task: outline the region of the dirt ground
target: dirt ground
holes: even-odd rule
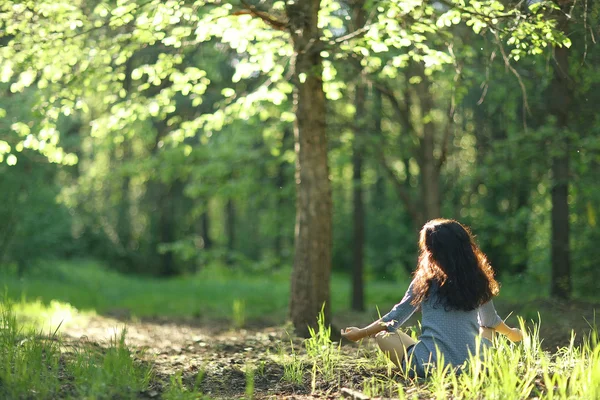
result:
[[[220,323],[207,327],[176,321],[161,320],[155,321],[125,321],[100,316],[96,316],[83,323],[72,324],[64,329],[62,335],[65,342],[75,344],[85,341],[89,344],[106,345],[126,327],[126,342],[131,349],[135,350],[138,357],[142,360],[153,363],[155,378],[149,390],[141,394],[140,398],[159,398],[171,376],[179,372],[182,373],[184,383],[191,387],[199,374],[204,375],[200,386],[202,393],[210,398],[224,399],[241,398],[245,396],[246,380],[245,369],[247,365],[260,366],[264,372],[256,374],[254,378],[254,398],[265,398],[305,399],[316,398],[310,395],[311,388],[304,385],[295,385],[282,381],[283,371],[282,365],[273,361],[273,356],[280,354],[282,348],[289,349],[292,344],[299,351],[302,343],[302,339],[290,337],[285,327],[260,327],[233,330]],[[319,398],[339,398],[338,381],[331,388],[318,382]],[[356,349],[351,350],[348,346],[349,353],[356,353]]]
[[[290,350],[291,342],[299,352],[302,346],[302,339],[292,338],[285,326],[267,326],[260,324],[243,329],[233,329],[224,322],[202,323],[198,321],[155,319],[143,321],[101,316],[94,316],[84,322],[75,322],[61,329],[65,342],[79,343],[83,341],[101,346],[105,346],[126,327],[126,342],[143,362],[153,363],[155,378],[148,391],[140,394],[140,398],[160,398],[170,377],[181,371],[184,382],[192,386],[201,375],[201,391],[210,398],[226,399],[241,398],[245,396],[246,378],[245,371],[248,364],[259,369],[254,378],[254,397],[258,399],[266,398],[289,399],[330,399],[339,398],[343,387],[357,387],[368,376],[355,373],[362,368],[351,368],[333,381],[320,381],[299,385],[288,383],[282,380],[283,370],[282,364],[274,361],[276,355]],[[576,339],[580,340],[590,328],[588,323],[593,323],[596,309],[600,309],[599,305],[580,302],[563,303],[546,301],[528,305],[527,309],[538,308],[543,317],[540,334],[544,348],[550,352],[568,344],[571,336],[571,328],[577,333]],[[337,315],[333,322],[338,326],[357,325],[370,322],[370,316],[365,314]],[[348,356],[345,360],[356,360],[360,351],[374,351],[373,343],[367,343],[360,349],[354,344],[342,345],[342,353]],[[364,373],[372,377],[374,372],[370,370]],[[318,390],[312,392],[312,385]]]

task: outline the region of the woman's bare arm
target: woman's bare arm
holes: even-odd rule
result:
[[[523,339],[523,335],[520,329],[516,328],[512,328],[507,325],[502,321],[498,325],[493,328],[495,331],[504,335],[508,337],[507,338],[513,342],[518,342],[522,340]]]
[[[342,336],[348,339],[353,341],[357,341],[369,336],[372,336],[382,331],[386,330],[387,323],[382,321],[382,319],[378,319],[369,325],[363,328],[350,327],[345,329],[341,331]]]

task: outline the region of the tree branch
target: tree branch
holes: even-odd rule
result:
[[[273,28],[277,30],[284,31],[286,30],[288,26],[287,22],[284,22],[279,20],[267,13],[259,10],[254,6],[250,4],[245,0],[240,0],[243,5],[245,6],[245,10],[238,11],[233,13],[232,15],[250,15],[256,17],[260,19]]]

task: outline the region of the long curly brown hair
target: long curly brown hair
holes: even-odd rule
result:
[[[421,230],[419,243],[420,251],[418,266],[414,274],[413,285],[414,298],[411,304],[418,305],[428,296],[431,286],[435,284],[438,288],[438,302],[447,309],[470,311],[487,302],[499,292],[499,286],[494,277],[494,272],[486,257],[477,245],[469,229],[455,220],[441,219],[435,219],[425,224]]]

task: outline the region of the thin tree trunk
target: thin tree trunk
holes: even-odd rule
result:
[[[235,250],[235,244],[236,240],[235,233],[235,228],[236,216],[235,207],[232,199],[228,199],[226,204],[225,215],[225,233],[227,240],[227,250],[226,263],[230,265],[233,263],[233,259],[232,255]]]
[[[278,261],[275,266],[277,270],[282,266],[284,257],[283,254],[284,228],[286,224],[284,220],[286,199],[283,190],[286,185],[286,176],[287,162],[282,160],[281,160],[277,167],[277,175],[275,181],[277,197],[276,195],[277,232],[274,243],[274,252]],[[283,154],[287,148],[293,134],[292,130],[287,127],[283,130],[282,149],[281,153]]]
[[[364,157],[364,145],[363,141],[366,115],[365,103],[366,99],[366,86],[362,77],[359,77],[356,87],[354,104],[355,108],[354,123],[354,135],[352,160],[353,168],[353,260],[352,287],[352,295],[351,306],[353,310],[364,311],[364,258],[365,234],[364,191],[362,185],[362,169]],[[355,0],[352,5],[353,7],[353,30],[363,29],[366,21],[366,17],[364,7],[364,0]]]
[[[332,230],[332,199],[327,158],[326,109],[322,78],[322,67],[320,35],[318,24],[319,0],[304,0],[287,3],[288,24],[293,43],[295,55],[293,80],[295,84],[294,103],[296,116],[295,129],[297,203],[295,238],[295,254],[291,285],[290,315],[297,333],[303,336],[308,336],[308,326],[316,326],[317,317],[323,305],[326,322],[330,320],[330,293],[329,289],[331,264]]]
[[[211,249],[213,245],[213,242],[210,236],[210,219],[208,207],[208,200],[207,203],[207,207],[202,213],[200,217],[200,232],[203,242],[203,249],[207,250]]]
[[[423,70],[423,66],[419,64],[418,68],[421,79],[421,83],[417,86],[418,94],[423,122],[423,136],[421,142],[420,168],[421,178],[421,196],[423,207],[423,223],[435,218],[441,217],[440,181],[439,170],[437,167],[437,160],[434,155],[435,135],[435,127],[431,113],[434,106],[432,96],[430,89],[431,84]]]
[[[119,240],[121,247],[124,251],[124,256],[126,257],[131,244],[132,236],[131,211],[130,188],[130,184],[131,178],[128,172],[123,178],[121,186],[121,197],[118,210],[117,223],[117,231]],[[133,68],[134,57],[132,56],[126,61],[125,79],[123,83],[123,87],[126,91],[128,95],[131,90],[131,72]],[[122,159],[124,163],[128,162],[131,155],[130,145],[126,139],[121,146],[123,153]],[[77,135],[79,129],[77,129]]]
[[[567,47],[558,47],[554,49],[555,55],[554,76],[551,86],[550,104],[551,112],[557,119],[557,128],[561,131],[556,140],[560,147],[559,153],[552,158],[552,174],[553,184],[551,193],[552,203],[551,219],[552,229],[552,269],[551,296],[565,300],[571,297],[571,274],[569,240],[569,211],[568,198],[569,176],[569,143],[566,130],[568,129],[568,111],[572,96],[569,81],[569,63],[568,59],[569,53]],[[567,33],[567,21],[565,16],[557,13],[562,30]]]
[[[174,205],[172,197],[174,191],[172,185],[159,184],[160,191],[159,210],[159,243],[164,244],[170,244],[175,240],[174,211]],[[176,275],[175,262],[173,252],[169,250],[160,254],[160,275],[164,277],[168,277]]]
[[[129,250],[132,237],[131,220],[130,207],[131,209],[130,192],[130,175],[123,176],[120,193],[121,197],[118,208],[117,223],[117,231],[121,247],[125,253]],[[123,159],[127,161],[129,157],[129,147],[127,142],[123,143],[124,149]]]
[[[351,305],[353,310],[364,311],[364,281],[363,279],[364,259],[365,223],[364,202],[364,196],[362,184],[363,144],[361,140],[365,126],[363,122],[365,117],[365,97],[366,89],[363,83],[359,82],[356,89],[355,102],[355,121],[354,130],[355,136],[353,144],[353,155],[352,159],[353,167],[353,263],[352,286],[352,298]]]
[[[383,210],[385,206],[385,200],[386,196],[385,187],[385,171],[381,171],[381,167],[378,162],[375,167],[377,174],[377,176],[374,187],[374,195],[372,202],[376,210]],[[381,92],[378,89],[374,88],[372,93],[373,97],[373,127],[375,136],[379,138],[383,136],[382,129],[382,109],[383,105]]]

